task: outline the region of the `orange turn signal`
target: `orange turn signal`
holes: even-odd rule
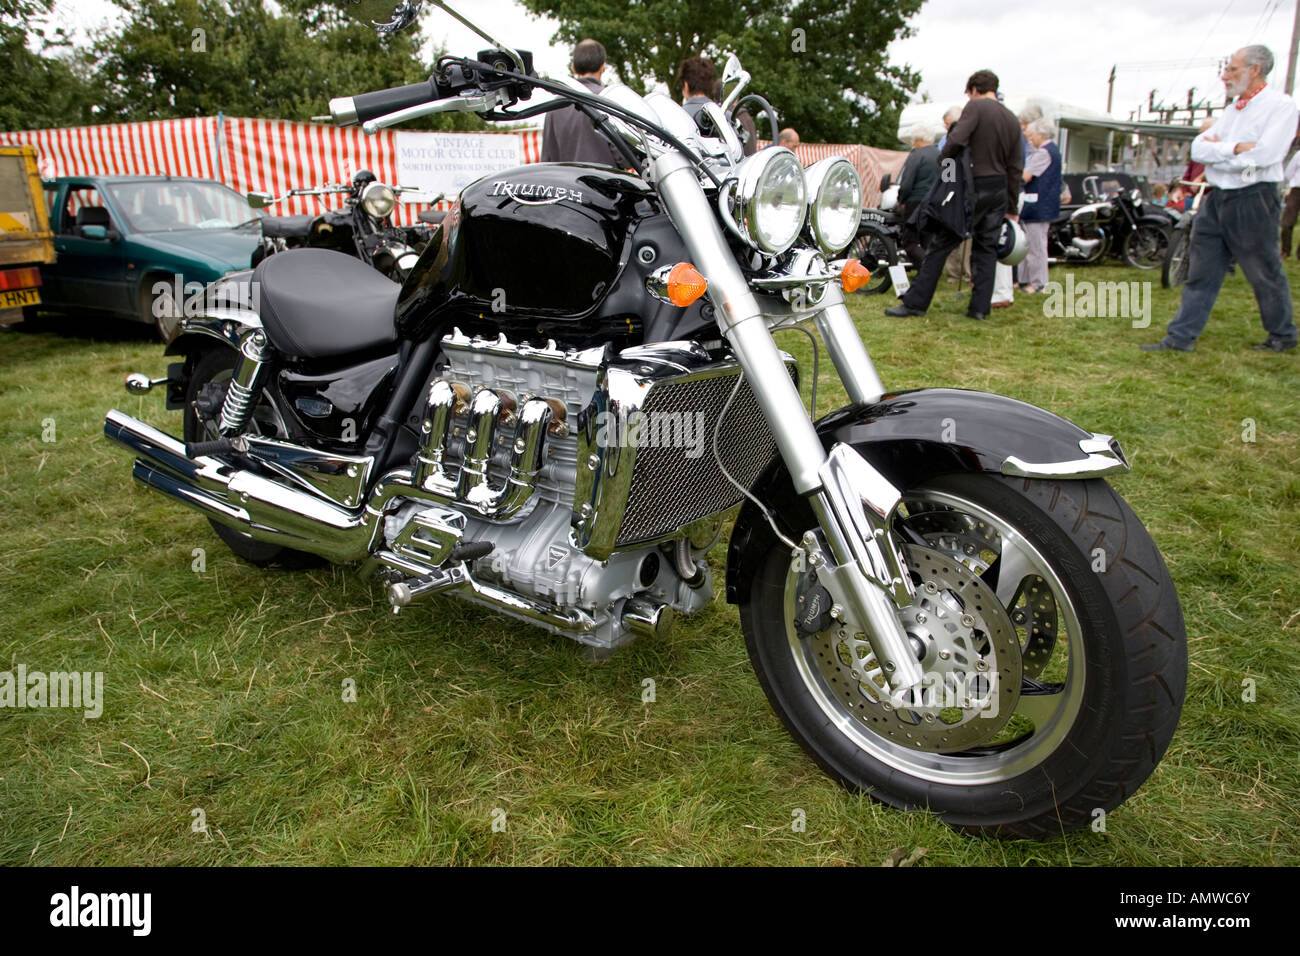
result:
[[[704,294],[707,288],[707,282],[691,263],[680,262],[673,266],[668,275],[666,292],[672,304],[683,308],[692,304]]]
[[[871,273],[858,259],[848,259],[841,273],[841,280],[844,291],[851,293],[869,282],[871,278]]]

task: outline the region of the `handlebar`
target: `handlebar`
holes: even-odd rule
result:
[[[431,79],[422,82],[345,97],[331,99],[329,106],[331,118],[335,124],[342,126],[356,125],[395,112],[417,106],[439,98],[439,91]]]

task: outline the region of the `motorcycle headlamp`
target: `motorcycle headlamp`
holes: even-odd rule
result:
[[[734,179],[729,180],[719,194],[719,207],[728,226],[740,239],[764,253],[776,255],[786,251],[796,240],[803,226],[806,212],[807,187],[803,169],[793,153],[782,147],[771,147],[759,151],[739,164]]]
[[[811,237],[826,255],[835,255],[849,245],[856,235],[862,212],[862,190],[859,177],[853,164],[844,156],[824,158],[805,171],[808,197],[808,226]]]
[[[372,182],[363,189],[360,201],[363,210],[370,216],[381,219],[387,217],[391,212],[395,204],[396,194],[392,188],[382,183]]]

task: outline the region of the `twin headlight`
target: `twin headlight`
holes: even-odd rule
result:
[[[395,204],[396,196],[395,191],[390,187],[380,182],[373,182],[365,186],[361,194],[360,202],[363,210],[371,217],[382,219],[390,214]]]
[[[738,237],[761,252],[775,256],[788,250],[803,232],[825,253],[832,256],[845,248],[855,237],[861,214],[861,184],[854,165],[844,157],[829,157],[804,170],[791,150],[780,147],[768,147],[744,160],[719,194],[719,206],[725,222]]]

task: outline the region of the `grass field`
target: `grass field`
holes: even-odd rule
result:
[[[719,600],[661,641],[640,641],[599,665],[586,660],[578,644],[439,598],[393,616],[379,586],[361,582],[346,568],[267,572],[236,561],[200,517],[132,484],[129,457],[102,437],[103,412],[115,406],[178,434],[179,420],[157,396],[129,397],[120,385],[129,370],[163,373],[162,349],[134,329],[66,321],[0,335],[0,669],[104,671],[104,715],[94,720],[68,710],[0,710],[0,864],[880,864],[896,849],[925,852],[918,865],[1045,864],[1297,864],[1300,852],[1300,354],[1248,351],[1263,335],[1246,280],[1231,277],[1195,354],[1139,352],[1137,344],[1155,340],[1178,302],[1151,273],[1107,268],[1075,273],[1076,280],[1155,280],[1151,329],[1117,318],[1049,318],[1032,295],[976,324],[946,287],[925,319],[883,318],[894,296],[854,297],[853,311],[888,386],[948,385],[991,390],[1046,406],[1090,429],[1120,436],[1134,469],[1114,481],[1161,545],[1184,602],[1191,664],[1184,718],[1162,765],[1134,798],[1108,816],[1106,833],[1084,832],[1045,843],[999,842],[956,835],[927,814],[893,811],[831,783],[793,743],[770,710],[747,660],[735,609]],[[844,401],[823,360],[819,410]],[[786,332],[781,345],[806,358],[807,338]],[[641,702],[644,679],[655,681],[655,702]],[[806,832],[792,830],[794,811],[806,812]],[[344,681],[355,681],[356,702],[343,701]],[[194,548],[205,549],[205,569],[196,573]],[[1254,701],[1242,700],[1244,680],[1254,681]],[[719,580],[724,546],[712,555]]]

